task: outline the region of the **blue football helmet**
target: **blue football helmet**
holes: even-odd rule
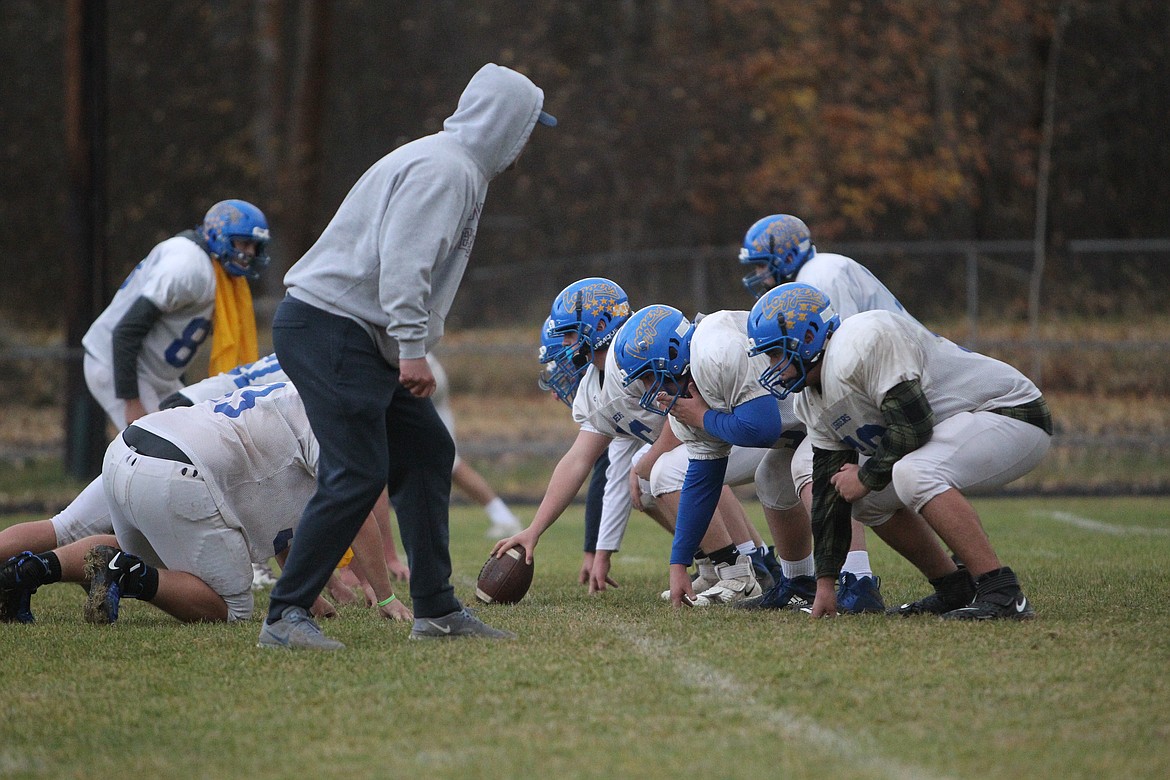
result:
[[[229,274],[257,279],[270,260],[267,250],[269,239],[268,223],[263,213],[255,206],[245,201],[232,199],[216,203],[207,213],[199,231],[207,243],[208,248]],[[239,250],[233,244],[233,239],[244,239],[256,242],[256,254],[251,258],[247,253]]]
[[[804,388],[809,370],[821,362],[829,336],[840,326],[840,317],[835,313],[827,296],[817,288],[803,283],[785,283],[767,292],[755,303],[749,314],[747,328],[750,355],[782,353],[782,359],[772,365],[759,376],[759,383],[774,396],[781,399]],[[780,377],[790,365],[796,365],[800,375],[785,381]]]
[[[747,231],[739,256],[740,262],[745,265],[761,266],[757,271],[744,277],[743,284],[757,299],[770,289],[779,284],[792,281],[802,265],[815,256],[816,250],[811,241],[811,234],[803,221],[794,216],[781,214],[769,216],[759,220]]]
[[[620,286],[608,279],[592,277],[574,282],[560,292],[554,300],[542,340],[542,350],[546,348],[554,365],[547,379],[550,388],[563,400],[571,404],[561,393],[571,387],[573,394],[597,352],[609,348],[615,334],[630,315],[628,298]]]
[[[684,395],[689,382],[691,340],[695,327],[678,309],[664,305],[653,305],[642,309],[632,315],[615,340],[613,348],[615,359],[624,387],[648,376],[653,378],[639,402],[647,410],[660,415],[666,415],[678,399]],[[671,396],[666,408],[657,407],[656,398],[661,391]]]

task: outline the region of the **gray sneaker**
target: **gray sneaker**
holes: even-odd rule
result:
[[[259,636],[258,647],[324,650],[336,650],[345,648],[343,643],[325,636],[319,627],[304,608],[297,606],[290,606],[283,611],[279,620],[271,624],[264,622]]]
[[[437,618],[415,618],[409,639],[438,639],[462,637],[479,637],[489,639],[515,639],[517,634],[507,631],[493,628],[480,620],[467,609],[462,609]]]

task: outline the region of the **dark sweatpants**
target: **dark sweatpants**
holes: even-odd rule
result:
[[[279,362],[298,390],[320,448],[316,492],[305,508],[280,579],[272,590],[268,620],[273,623],[290,604],[309,609],[369,513],[384,486],[396,498],[398,524],[411,571],[410,586],[413,613],[418,617],[436,617],[462,608],[450,583],[451,571],[448,522],[454,443],[430,400],[417,398],[399,384],[399,370],[385,361],[366,332],[357,323],[286,296],[277,309],[273,324],[273,342]]]

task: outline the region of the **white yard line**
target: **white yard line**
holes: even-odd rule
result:
[[[647,637],[633,625],[618,623],[607,623],[642,654],[653,659],[672,658],[672,667],[680,676],[683,683],[711,699],[712,706],[723,706],[732,698],[737,710],[747,710],[761,714],[770,728],[782,738],[830,750],[836,755],[895,780],[941,780],[944,776],[879,755],[879,743],[859,740],[788,709],[758,700],[752,693],[753,687],[710,665],[687,659],[672,643]]]
[[[669,642],[645,636],[638,627],[631,624],[606,620],[604,628],[614,631],[643,655],[652,659],[673,658],[672,667],[681,675],[681,682],[710,698],[712,707],[721,706],[733,698],[737,707],[761,714],[772,731],[785,739],[813,745],[826,749],[893,780],[945,780],[948,776],[935,774],[919,767],[911,766],[879,754],[880,742],[858,740],[788,709],[763,702],[753,695],[751,686],[718,668],[688,659]],[[475,580],[467,575],[454,574],[453,582],[465,588],[474,588]]]
[[[1170,537],[1170,529],[1162,528],[1151,528],[1139,526],[1124,526],[1107,523],[1068,512],[1055,510],[1036,510],[1030,513],[1034,516],[1045,517],[1085,530],[1114,535],[1132,535],[1166,537]]]

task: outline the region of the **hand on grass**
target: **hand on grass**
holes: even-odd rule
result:
[[[670,564],[670,593],[672,605],[676,607],[686,606],[690,607],[694,606],[695,596],[691,583],[691,578],[687,566],[680,564]]]

